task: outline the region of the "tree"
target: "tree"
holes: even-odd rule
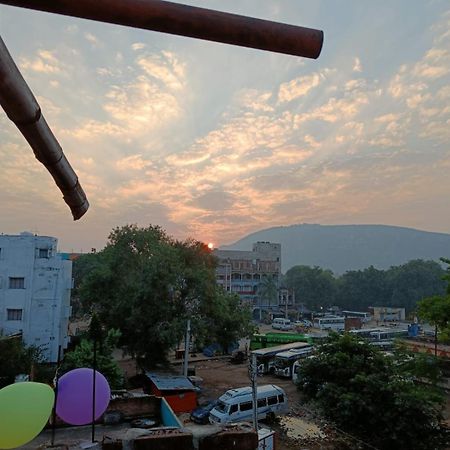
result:
[[[222,288],[217,288],[215,299],[212,305],[209,305],[209,312],[201,311],[193,317],[193,330],[196,337],[197,345],[202,344],[207,344],[213,342],[217,342],[222,348],[226,354],[231,345],[237,342],[240,338],[251,336],[255,331],[255,327],[251,321],[251,312],[249,308],[241,304],[239,297],[235,294],[229,295]]]
[[[201,322],[208,323],[211,317],[217,317],[216,310],[221,308],[222,296],[216,288],[215,275],[216,259],[206,245],[195,240],[177,241],[170,237],[159,227],[140,228],[133,224],[112,230],[106,248],[94,256],[96,261],[95,267],[81,280],[79,292],[84,305],[94,307],[98,312],[100,319],[106,328],[114,328],[121,331],[120,343],[128,353],[134,356],[142,367],[151,367],[159,363],[165,362],[168,350],[181,340],[184,334],[187,318],[193,319],[193,335],[206,340],[205,326]],[[235,314],[237,329],[244,328],[247,317]],[[217,337],[211,332],[211,343]]]
[[[42,360],[42,355],[38,347],[30,346],[25,346],[23,343],[21,338],[16,336],[2,336],[0,333],[0,387],[13,383],[16,375],[23,374],[30,374],[32,370],[32,366],[41,362]]]
[[[75,282],[71,294],[72,316],[75,317],[80,317],[90,312],[91,304],[83,304],[80,297],[81,293],[80,294],[81,281],[88,277],[90,273],[94,270],[101,264],[100,259],[102,257],[94,253],[81,255],[74,260],[73,265],[72,275]]]
[[[96,369],[104,375],[112,389],[119,389],[123,387],[123,377],[120,369],[112,354],[118,343],[120,338],[120,331],[111,329],[104,338],[99,340],[96,361]],[[61,374],[77,368],[82,368],[86,367],[91,368],[93,363],[93,340],[89,338],[83,338],[74,350],[66,354],[61,369]]]
[[[434,385],[416,384],[415,380],[432,373],[432,381],[436,381],[434,366],[437,362],[429,356],[427,363],[430,367],[425,372],[422,358],[416,360],[401,353],[393,358],[386,356],[376,348],[356,337],[347,334],[343,336],[333,335],[320,347],[314,358],[306,359],[300,367],[300,389],[308,400],[316,406],[327,419],[331,420],[340,428],[379,449],[434,449],[443,448],[444,430],[441,413],[444,397]]]
[[[434,261],[413,260],[400,266],[390,268],[386,275],[386,279],[391,291],[389,305],[396,306],[400,305],[406,308],[407,312],[415,309],[418,301],[426,297],[437,295],[441,295],[445,293],[445,282],[443,281],[444,271],[440,265]]]
[[[270,276],[263,276],[262,280],[259,286],[259,293],[261,301],[261,305],[267,305],[270,307],[272,304],[277,305],[278,287],[276,282],[274,278]],[[263,303],[264,300],[267,303]]]
[[[443,274],[442,279],[448,283],[444,295],[436,295],[425,298],[418,302],[417,313],[420,318],[428,322],[436,327],[441,339],[446,340],[450,340],[450,260],[441,257],[441,261],[449,265],[444,276]]]
[[[444,271],[438,263],[433,261],[413,260],[405,264],[393,267],[386,271],[377,269],[372,266],[364,270],[348,271],[337,280],[337,286],[336,305],[346,309],[365,310],[370,306],[384,306],[403,307],[409,312],[414,310],[418,301],[427,296],[443,294],[445,287],[442,278]]]
[[[386,283],[386,272],[375,268],[372,266],[366,269],[355,271],[348,271],[338,280],[338,288],[336,304],[347,309],[366,311],[369,306],[387,306],[386,303],[389,302],[390,292],[388,285]]]
[[[336,281],[331,271],[316,267],[303,266],[295,266],[288,270],[285,277],[287,287],[294,290],[296,302],[305,303],[308,307],[316,309],[326,305],[333,305],[335,301],[336,287]]]

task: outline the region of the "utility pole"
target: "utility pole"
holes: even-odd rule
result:
[[[185,342],[184,363],[184,368],[183,373],[186,378],[188,375],[188,362],[189,356],[190,336],[191,329],[190,326],[190,319],[188,319],[187,322],[186,334],[185,338]]]
[[[288,305],[289,295],[289,291],[288,289],[286,294],[285,301],[285,318],[288,319]]]
[[[437,324],[435,324],[435,328],[434,343],[434,349],[435,357],[437,357],[437,349],[438,333],[438,328]]]
[[[258,426],[257,403],[257,361],[256,354],[252,353],[251,366],[251,374],[250,374],[252,385],[253,410],[253,426],[257,433],[258,431]]]

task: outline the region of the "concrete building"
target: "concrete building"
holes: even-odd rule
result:
[[[284,316],[288,316],[288,312],[296,309],[295,298],[295,293],[293,289],[289,289],[283,286],[278,289],[278,304],[280,309],[284,314]]]
[[[254,310],[265,310],[278,309],[278,291],[281,272],[281,244],[266,242],[258,242],[253,244],[252,251],[228,250],[214,250],[214,255],[219,259],[219,263],[216,273],[216,278],[218,285],[222,286],[226,291],[238,294],[242,302],[251,305]],[[267,283],[271,283],[275,289],[273,295],[268,295]]]
[[[70,293],[72,286],[72,262],[64,259],[57,253],[57,239],[52,237],[38,236],[26,232],[19,235],[0,235],[0,332],[5,335],[21,332],[25,344],[40,347],[47,361],[57,362],[58,347],[61,346],[61,356],[68,343],[68,323],[71,312],[70,299]]]
[[[404,321],[406,316],[405,313],[405,308],[389,307],[369,307],[368,310],[372,316],[374,321],[375,320],[379,322],[394,321]]]

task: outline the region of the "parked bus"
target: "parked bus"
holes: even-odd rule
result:
[[[308,359],[315,358],[314,354],[305,358],[302,358],[294,362],[293,366],[292,367],[292,381],[296,384],[299,380],[299,373],[302,362]]]
[[[324,330],[343,331],[345,328],[345,317],[340,317],[335,316],[331,317],[320,317],[314,319],[314,326],[320,330]]]
[[[217,404],[210,412],[209,420],[211,424],[223,424],[231,422],[250,421],[253,415],[253,404],[252,391],[251,387],[241,387],[243,388],[231,389],[225,392],[219,399]],[[281,414],[286,414],[289,410],[287,397],[283,389],[275,385],[264,385],[257,387],[257,411],[258,419],[264,419],[270,416]]]
[[[408,330],[406,329],[402,330],[396,329],[381,329],[383,330],[379,330],[371,332],[370,336],[370,340],[377,341],[383,341],[390,340],[398,338],[403,338],[408,337]]]
[[[313,348],[309,347],[310,348],[298,349],[292,349],[288,351],[279,353],[275,357],[275,375],[286,378],[292,378],[292,368],[295,362],[301,359],[311,355]]]
[[[311,348],[310,344],[302,342],[295,343],[290,343],[281,345],[252,351],[252,354],[256,354],[257,362],[258,374],[268,374],[266,373],[275,374],[275,358],[278,353],[285,352],[292,349],[300,349]]]
[[[275,329],[281,330],[288,331],[293,329],[293,325],[292,325],[290,320],[285,318],[275,318],[272,323],[272,328]]]
[[[359,318],[363,321],[361,322],[368,322],[370,321],[372,317],[370,313],[368,312],[348,311],[342,311],[343,314],[345,318]]]
[[[394,341],[390,340],[384,340],[382,341],[374,341],[370,342],[371,345],[378,348],[379,349],[384,352],[388,352],[394,349]]]
[[[250,343],[250,350],[253,351],[253,350],[271,347],[289,343],[300,342],[307,342],[312,345],[313,340],[311,336],[303,334],[295,333],[281,333],[271,332],[266,334],[256,334],[252,336]]]
[[[350,330],[349,332],[350,334],[366,339],[370,340],[374,338],[373,337],[370,333],[375,333],[380,331],[384,331],[380,328],[360,328],[362,329]]]

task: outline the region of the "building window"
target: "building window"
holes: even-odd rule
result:
[[[9,289],[25,289],[24,277],[9,277]]]
[[[40,248],[39,250],[38,248],[38,257],[41,258],[49,258],[49,249],[44,249]]]
[[[23,310],[21,309],[7,309],[7,320],[10,321],[21,321],[22,319],[22,314]]]

